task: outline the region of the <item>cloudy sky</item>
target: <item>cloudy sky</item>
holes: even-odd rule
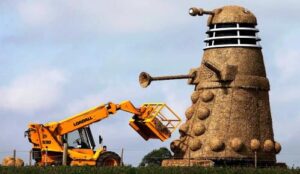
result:
[[[155,83],[147,89],[140,88],[137,79],[140,71],[146,71],[154,75],[179,74],[185,74],[193,67],[197,67],[200,63],[203,50],[207,17],[192,18],[188,14],[188,9],[193,6],[202,7],[209,10],[226,5],[233,4],[244,6],[256,14],[258,21],[267,71],[271,86],[270,98],[271,102],[275,139],[282,144],[283,149],[278,157],[278,161],[283,161],[291,165],[300,166],[300,154],[299,150],[300,140],[300,105],[300,61],[299,34],[300,28],[299,17],[300,3],[295,0],[276,1],[270,0],[237,1],[215,0],[209,1],[197,0],[113,0],[109,1],[99,0],[68,0],[64,1],[52,0],[39,1],[35,0],[0,0],[0,7],[0,113],[2,133],[0,137],[0,158],[11,153],[12,149],[17,149],[20,156],[24,158],[28,158],[26,153],[31,147],[30,143],[22,136],[29,122],[44,122],[60,120],[96,105],[110,101],[117,102],[124,100],[130,100],[137,106],[145,102],[166,102],[180,115],[184,118],[184,111],[190,104],[190,95],[194,87],[186,85],[186,81],[179,81]],[[168,147],[171,140],[163,143],[156,140],[146,142],[128,126],[129,114],[120,113],[108,119],[92,126],[96,138],[100,132],[110,149],[120,153],[121,147],[125,149],[125,162],[130,164],[137,165],[143,156],[152,149],[164,146]],[[178,137],[177,133],[172,137]]]

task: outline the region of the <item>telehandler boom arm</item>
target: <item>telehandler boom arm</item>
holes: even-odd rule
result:
[[[59,123],[50,123],[45,125],[56,125],[57,127],[57,133],[58,135],[62,135],[73,131],[82,128],[109,117],[110,115],[115,114],[118,110],[122,110],[136,115],[140,115],[141,114],[140,109],[134,107],[134,105],[129,101],[125,101],[119,104],[115,104],[110,102],[108,103],[88,110],[66,119],[58,122]]]

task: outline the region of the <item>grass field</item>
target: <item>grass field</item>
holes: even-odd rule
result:
[[[269,168],[265,169],[243,168],[204,168],[194,167],[176,168],[148,167],[142,167],[138,168],[130,167],[101,168],[93,167],[23,167],[19,168],[9,167],[0,167],[0,174],[113,174],[111,173],[120,174],[293,174],[300,173],[300,169],[289,169]]]

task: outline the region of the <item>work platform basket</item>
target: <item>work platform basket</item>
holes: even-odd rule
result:
[[[145,140],[152,139],[159,139],[162,141],[164,141],[170,137],[171,135],[181,123],[181,118],[169,107],[164,103],[145,103],[140,107],[145,109],[145,113],[140,116],[133,116],[130,120],[129,125],[142,136]]]

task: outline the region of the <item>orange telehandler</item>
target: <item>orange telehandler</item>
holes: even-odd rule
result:
[[[64,144],[67,145],[67,164],[74,166],[90,165],[91,166],[118,166],[121,164],[119,155],[114,152],[107,151],[105,146],[100,146],[98,149],[94,150],[95,144],[89,125],[100,121],[121,110],[134,114],[128,124],[146,140],[151,139],[160,139],[162,142],[169,138],[175,129],[179,126],[181,120],[165,103],[155,103],[143,104],[140,108],[136,108],[130,101],[124,101],[119,104],[115,104],[110,102],[88,110],[66,119],[58,122],[53,122],[42,124],[30,123],[27,131],[25,131],[25,136],[28,136],[28,141],[33,144],[32,153],[33,159],[35,160],[37,165],[61,165],[64,148]],[[102,140],[101,136],[99,136],[99,143],[101,144]]]

